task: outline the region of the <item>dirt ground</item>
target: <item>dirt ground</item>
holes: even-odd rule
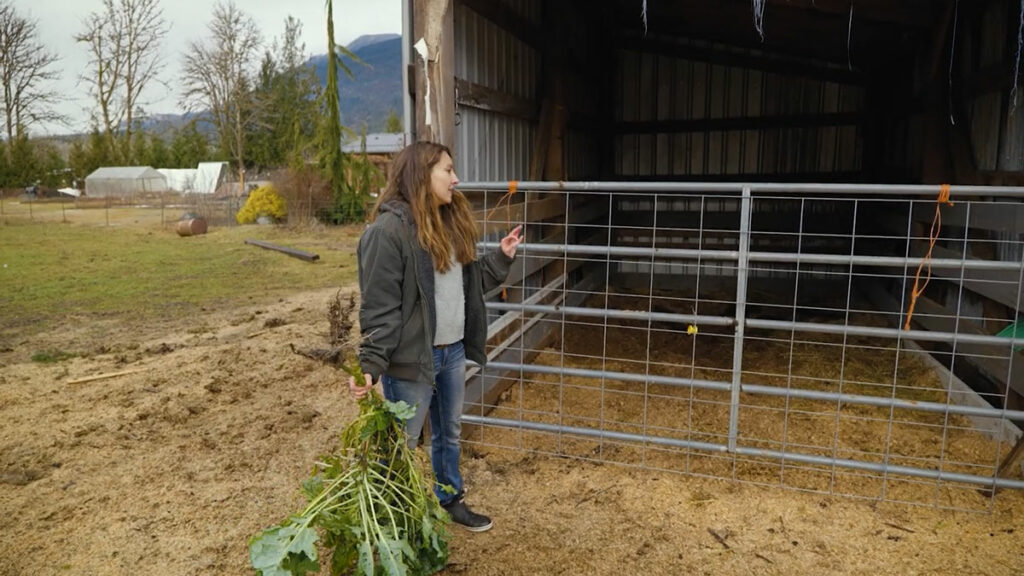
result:
[[[248,537],[302,507],[299,485],[319,455],[330,451],[339,430],[357,412],[336,371],[294,353],[291,347],[322,346],[328,331],[326,308],[334,290],[295,295],[270,305],[217,311],[160,325],[135,326],[70,318],[59,330],[24,341],[0,342],[0,575],[141,575],[248,574]],[[544,574],[962,574],[1007,575],[1024,573],[1024,492],[1000,492],[987,513],[960,512],[845,498],[470,445],[463,461],[471,504],[493,516],[496,528],[480,535],[455,530],[447,574],[487,575]],[[82,355],[49,365],[30,362],[31,352],[45,349],[71,350]],[[120,376],[77,383],[68,381],[117,372]]]

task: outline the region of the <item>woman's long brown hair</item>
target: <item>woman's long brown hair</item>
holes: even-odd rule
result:
[[[417,229],[417,237],[421,246],[431,255],[435,269],[440,272],[446,272],[451,268],[452,252],[459,263],[465,265],[476,259],[477,228],[471,211],[469,202],[461,192],[454,190],[451,203],[446,205],[440,203],[431,189],[431,174],[434,167],[446,152],[451,157],[450,150],[445,146],[430,142],[417,142],[406,147],[397,155],[390,170],[386,188],[377,201],[373,210],[374,219],[380,214],[380,207],[389,201],[400,200],[409,204]]]

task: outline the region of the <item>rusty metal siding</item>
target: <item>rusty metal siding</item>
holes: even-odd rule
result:
[[[862,87],[731,66],[693,61],[677,57],[623,50],[618,50],[616,68],[615,121],[627,122],[744,118],[862,112],[864,107],[864,91]],[[702,132],[672,132],[670,128],[660,134],[626,133],[617,136],[614,144],[616,175],[623,177],[721,176],[767,174],[850,172],[861,168],[861,136],[856,125],[710,130]]]
[[[456,3],[454,17],[455,39],[455,77],[523,99],[535,100],[539,73],[539,56],[534,48],[462,4]],[[455,160],[457,173],[465,181],[522,179],[527,175],[535,129],[529,121],[494,112],[456,104]],[[535,0],[509,0],[504,3],[524,17],[535,23],[539,20],[540,4]]]

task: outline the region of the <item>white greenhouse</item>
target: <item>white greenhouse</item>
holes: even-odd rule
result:
[[[86,195],[90,197],[127,197],[150,193],[161,193],[168,190],[168,185],[165,176],[153,168],[146,166],[135,166],[131,167],[102,167],[89,174],[86,178]]]

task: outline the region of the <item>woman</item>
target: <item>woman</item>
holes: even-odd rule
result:
[[[437,483],[435,492],[454,522],[474,532],[491,529],[491,519],[470,510],[463,501],[463,483],[459,470],[461,417],[465,388],[465,358],[482,365],[486,362],[485,345],[487,326],[483,294],[504,282],[521,239],[521,225],[500,241],[500,248],[476,260],[477,228],[467,199],[455,187],[458,183],[449,149],[439,144],[421,141],[404,148],[395,159],[386,188],[373,209],[373,221],[360,239],[358,250],[359,281],[362,299],[360,317],[362,336],[359,358],[364,374],[364,386],[350,379],[350,391],[362,398],[380,377],[386,399],[416,406],[415,416],[405,423],[411,447],[417,444],[429,408],[431,427],[431,460]]]

